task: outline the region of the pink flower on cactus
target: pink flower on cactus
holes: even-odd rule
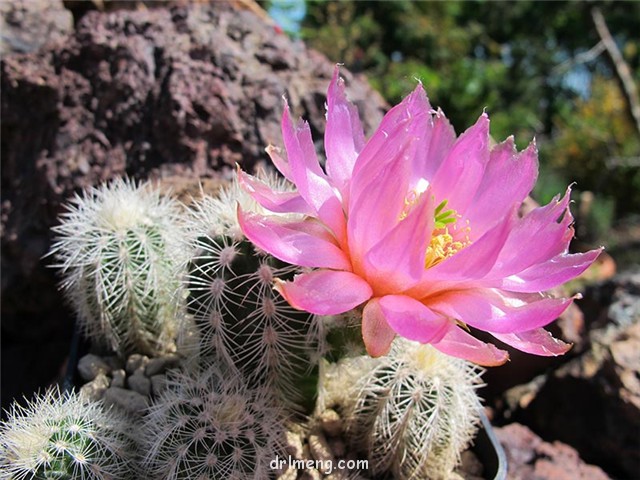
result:
[[[429,343],[442,352],[484,365],[499,365],[508,359],[507,353],[470,335],[467,325],[490,333],[497,339],[520,350],[539,355],[563,355],[570,346],[552,337],[543,327],[558,317],[574,298],[553,298],[541,293],[577,276],[595,260],[601,250],[569,255],[568,246],[573,235],[572,218],[568,208],[570,192],[520,218],[517,209],[533,187],[537,176],[537,152],[535,144],[518,153],[512,137],[491,149],[489,139],[489,119],[485,113],[459,138],[442,112],[432,108],[421,85],[386,114],[378,130],[366,141],[356,108],[347,101],[337,66],[328,90],[327,122],[325,135],[326,171],[320,167],[307,122],[293,124],[287,104],[281,121],[287,160],[272,145],[266,149],[277,169],[298,188],[293,192],[278,192],[240,170],[239,181],[262,207],[279,215],[264,216],[237,209],[242,232],[260,248],[289,263],[314,269],[288,282],[279,282],[277,288],[293,307],[322,315],[339,314],[362,305],[362,335],[369,355],[384,356],[396,334],[421,343]]]

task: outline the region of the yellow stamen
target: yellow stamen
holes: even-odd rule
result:
[[[469,244],[466,242],[454,241],[452,236],[449,234],[448,229],[445,228],[443,233],[435,234],[433,235],[429,246],[427,249],[425,260],[425,270],[438,264],[447,258],[449,258]]]

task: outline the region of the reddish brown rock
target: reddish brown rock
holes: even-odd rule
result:
[[[525,426],[518,424],[511,424],[504,427],[495,429],[495,433],[503,446],[507,457],[508,465],[508,473],[507,478],[511,480],[576,480],[580,479],[591,480],[605,480],[610,478],[603,470],[596,466],[587,464],[581,460],[576,450],[569,446],[560,442],[547,443]]]
[[[601,288],[612,292],[613,303],[607,309],[608,322],[603,327],[592,330],[589,335],[589,348],[580,356],[572,360],[547,376],[541,376],[527,385],[514,388],[505,396],[507,404],[514,410],[513,418],[532,427],[546,437],[557,439],[574,447],[585,460],[600,465],[613,475],[623,478],[634,478],[640,471],[640,273],[631,272],[616,277],[608,282],[601,284]],[[593,289],[589,295],[596,295]]]
[[[38,50],[45,44],[62,40],[73,30],[73,18],[71,13],[64,8],[62,0],[7,0],[0,2],[0,30],[2,34],[0,38],[0,55],[4,56],[11,53],[26,53]]]

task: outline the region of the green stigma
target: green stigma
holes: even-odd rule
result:
[[[449,200],[443,200],[436,208],[434,214],[434,230],[443,229],[449,224],[455,223],[457,219],[456,216],[456,211],[452,209],[444,210]]]

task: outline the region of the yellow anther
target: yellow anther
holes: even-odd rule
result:
[[[446,259],[450,257],[467,246],[470,242],[468,240],[463,242],[459,241],[454,241],[447,228],[445,228],[443,233],[438,233],[434,232],[425,256],[425,269],[431,268]]]

